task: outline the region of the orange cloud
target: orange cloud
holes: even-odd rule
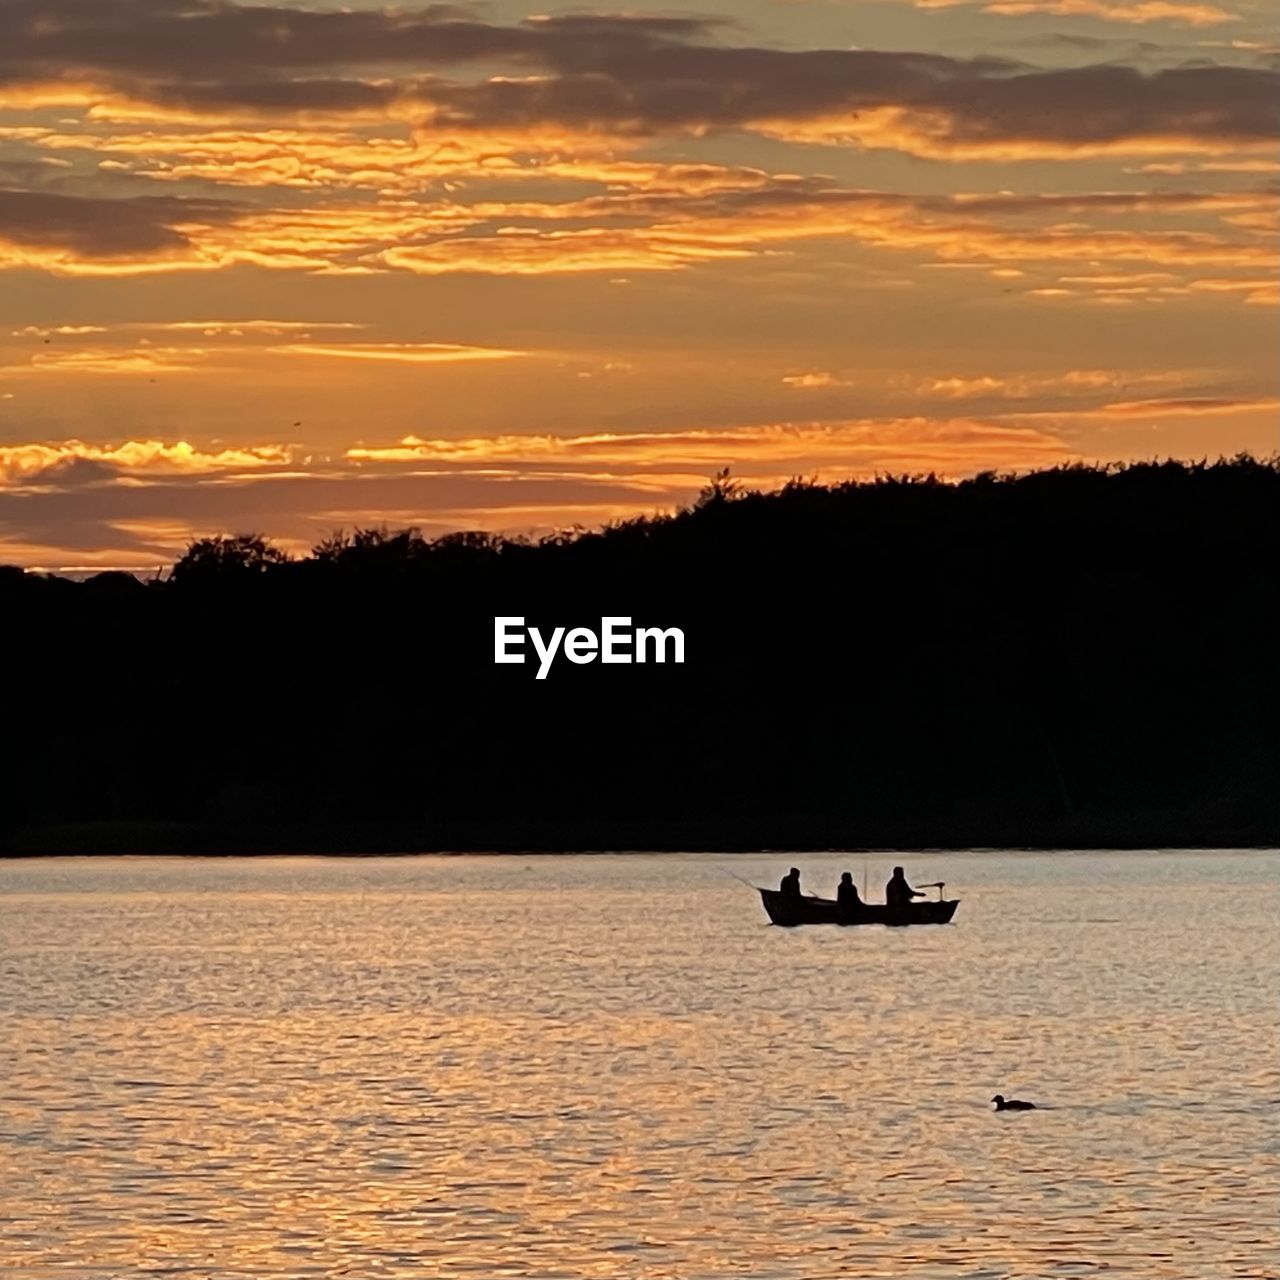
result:
[[[0,365],[0,377],[36,373],[115,375],[158,375],[189,371],[198,367],[209,358],[210,353],[203,348],[191,347],[156,347],[116,348],[99,346],[75,349],[41,351],[31,356],[25,365]]]
[[[1192,281],[1187,287],[1190,291],[1213,293],[1243,294],[1246,304],[1270,306],[1280,305],[1280,282],[1275,279],[1230,279],[1210,278]]]
[[[922,389],[927,393],[953,399],[967,399],[983,397],[1016,398],[1021,399],[1033,395],[1087,392],[1145,383],[1162,383],[1182,380],[1182,374],[1142,374],[1124,371],[1095,369],[1069,371],[1059,374],[1037,375],[989,375],[937,378],[927,382]]]
[[[324,325],[251,323],[221,325],[198,322],[145,326],[152,331],[195,331],[211,339],[234,339],[211,346],[155,346],[145,339],[138,345],[40,348],[22,364],[0,364],[0,378],[43,373],[113,375],[154,375],[192,371],[215,360],[224,363],[254,357],[307,357],[421,364],[433,364],[516,359],[529,353],[508,349],[449,343],[293,341],[271,345],[249,345],[243,339],[287,337],[297,330],[325,332]],[[61,327],[65,331],[80,327],[95,334],[109,332],[100,326]],[[128,331],[139,326],[120,326]]]
[[[1101,132],[1094,136],[1078,136],[1064,130],[1062,134],[991,130],[971,127],[964,117],[946,108],[889,106],[796,119],[782,116],[759,120],[753,127],[762,135],[793,143],[832,146],[854,146],[895,151],[935,160],[1015,162],[1221,153],[1224,148],[1243,154],[1273,154],[1275,141],[1265,138],[1226,139],[1196,127],[1195,121],[1174,117],[1162,121],[1155,118],[1140,130]]]
[[[427,275],[463,271],[518,275],[607,271],[611,272],[673,270],[711,261],[753,256],[750,236],[742,236],[737,244],[700,237],[696,230],[684,231],[675,228],[625,229],[588,228],[583,230],[531,232],[516,230],[483,237],[453,237],[425,245],[385,250],[379,257],[386,266]]]
[[[1258,158],[1241,160],[1185,162],[1154,162],[1124,170],[1130,173],[1159,176],[1177,176],[1200,173],[1256,173],[1263,174],[1280,173],[1280,161]]]
[[[80,336],[106,333],[107,329],[103,326],[91,325],[64,325],[51,326],[29,325],[11,331],[11,337],[33,337],[46,338],[56,336]]]
[[[1099,416],[1136,417],[1151,417],[1216,415],[1227,413],[1247,413],[1280,408],[1280,398],[1271,397],[1239,398],[1206,396],[1198,397],[1120,401],[1107,404],[1095,411]]]
[[[785,385],[793,389],[802,390],[813,390],[849,387],[855,385],[853,381],[842,379],[828,372],[817,371],[784,376],[781,381]]]
[[[1060,276],[1056,285],[1028,290],[1028,296],[1044,298],[1063,298],[1112,304],[1166,301],[1201,294],[1238,298],[1247,305],[1276,305],[1280,300],[1280,282],[1251,276],[1180,279],[1175,273],[1136,271],[1129,275],[1112,271]],[[1225,262],[1226,266],[1250,264]]]
[[[251,121],[240,121],[237,128],[210,126],[208,121],[192,122],[199,127],[163,130],[164,120],[149,121],[158,127],[124,134],[99,127],[90,132],[67,132],[50,128],[22,130],[23,140],[53,154],[83,151],[120,157],[99,162],[102,168],[165,182],[210,181],[224,186],[258,188],[276,187],[318,191],[363,189],[387,195],[412,193],[443,179],[469,178],[599,180],[601,164],[610,164],[617,152],[636,145],[566,130],[435,138],[407,124],[384,120],[361,131],[345,128],[254,128]],[[632,181],[654,176],[669,167],[695,177],[699,169],[714,170],[714,166],[668,166],[632,165]],[[18,132],[0,130],[0,137]]]
[[[745,187],[724,186],[689,194],[638,187],[567,201],[348,202],[298,210],[244,209],[208,222],[181,221],[182,201],[141,208],[146,219],[159,212],[172,223],[143,223],[137,234],[159,242],[157,259],[103,255],[92,241],[94,220],[109,217],[111,201],[93,201],[75,215],[76,239],[65,245],[16,247],[7,263],[41,261],[58,274],[104,274],[249,265],[316,274],[408,272],[421,275],[468,273],[516,276],[669,272],[742,261],[819,244],[923,257],[948,266],[991,266],[1002,278],[1018,280],[1017,268],[1094,265],[1095,269],[1056,280],[1028,280],[1025,296],[1051,302],[1123,305],[1187,294],[1178,274],[1209,266],[1224,278],[1236,271],[1259,284],[1203,291],[1256,306],[1273,304],[1276,290],[1258,279],[1276,265],[1275,245],[1261,231],[1273,215],[1274,197],[1267,193],[1098,193],[1073,197],[995,196],[911,197],[816,186],[792,179],[758,180],[748,175]],[[180,322],[210,339],[288,337],[275,353],[421,363],[450,359],[510,359],[511,352],[430,344],[329,342],[322,339],[334,322],[262,321],[230,322]],[[32,365],[103,372],[171,370],[211,356],[193,347],[122,352],[51,353]],[[1190,218],[1211,229],[1169,228],[1157,220]],[[170,248],[169,234],[182,237],[181,250]],[[787,386],[815,389],[814,382],[794,381]],[[6,265],[6,246],[0,238],[0,266]]]
[[[276,354],[419,363],[432,363],[514,359],[528,354],[517,350],[438,343],[411,343],[386,342],[382,343],[295,343],[269,348]]]
[[[242,264],[325,273],[373,270],[359,260],[407,237],[445,233],[466,225],[470,217],[455,206],[392,202],[319,207],[297,210],[236,208],[219,211],[216,217],[201,216],[206,210],[194,209],[188,214],[182,200],[154,203],[85,199],[75,211],[78,221],[73,233],[53,224],[26,231],[20,240],[8,235],[0,220],[0,268],[39,267],[61,275],[128,275],[180,270],[212,270]],[[94,221],[138,209],[144,219],[136,236],[126,239],[108,222],[100,228]],[[77,203],[69,197],[60,197],[64,209]]]
[[[595,271],[671,270],[715,261],[755,256],[780,243],[833,237],[877,248],[925,252],[946,261],[1077,261],[1089,258],[1180,264],[1209,263],[1247,267],[1273,263],[1275,252],[1268,243],[1198,231],[1112,230],[1081,223],[1052,223],[1039,229],[1002,221],[1041,212],[1035,201],[984,197],[925,200],[850,191],[807,194],[802,190],[759,201],[743,200],[739,212],[721,214],[712,206],[656,205],[653,211],[670,215],[649,225],[561,230],[551,227],[500,226],[495,234],[444,236],[426,244],[392,248],[377,256],[384,265],[425,275],[461,271],[517,274]],[[489,220],[566,219],[644,211],[644,202],[600,199],[558,205],[480,206]],[[1265,207],[1269,196],[1248,195],[1189,197],[1162,205],[1158,198],[1133,197],[1124,211],[1155,214],[1200,208],[1208,213]],[[1044,215],[1072,208],[1065,202],[1043,202]],[[1087,196],[1080,201],[1079,212],[1092,212]]]
[[[249,319],[245,320],[207,320],[152,322],[135,322],[114,327],[124,329],[170,332],[194,332],[208,338],[257,336],[276,337],[298,334],[306,336],[315,331],[345,331],[366,329],[368,325],[352,322]]]
[[[433,531],[480,527],[512,532],[560,527],[668,509],[691,500],[711,472],[728,465],[751,486],[772,487],[795,475],[818,475],[827,480],[908,472],[958,477],[986,469],[1009,470],[1062,463],[1082,456],[1073,440],[1076,422],[1152,422],[1166,416],[1272,413],[1278,400],[1223,394],[1109,402],[1056,412],[1015,411],[985,418],[950,415],[771,424],[763,427],[690,428],[671,432],[409,437],[391,445],[353,445],[337,457],[311,457],[294,445],[199,446],[150,440],[98,445],[76,440],[7,446],[0,450],[0,544],[5,558],[46,565],[110,562],[149,565],[174,557],[190,537],[254,527],[300,550],[337,525],[416,524]],[[1090,393],[1111,376],[1109,371],[1081,370],[1058,377]]]
[[[693,499],[711,472],[726,464],[754,484],[769,488],[796,474],[822,473],[826,479],[906,471],[961,475],[988,468],[1022,468],[1067,460],[1073,453],[1055,434],[1031,424],[905,418],[875,421],[676,431],[669,433],[467,437],[453,440],[409,438],[394,446],[354,446],[340,458],[314,457],[288,445],[198,447],[186,442],[135,441],[97,445],[77,440],[7,446],[0,450],[0,557],[45,566],[104,563],[150,565],[176,557],[190,538],[211,532],[256,528],[299,550],[338,525],[415,524],[431,530],[487,527],[509,532],[554,528],[670,509]]]
[[[874,471],[885,466],[916,469],[1020,465],[1014,460],[1025,452],[1030,466],[1047,457],[1061,459],[1067,452],[1059,439],[1019,427],[970,420],[910,418],[833,424],[809,423],[651,433],[603,433],[575,436],[535,435],[426,439],[409,436],[395,445],[351,447],[343,456],[357,464],[462,464],[476,466],[586,463],[594,466],[677,465],[689,473],[703,475],[720,466],[786,468]]]
[[[194,474],[284,465],[291,458],[291,449],[282,445],[266,445],[250,447],[230,447],[213,451],[202,450],[184,441],[130,440],[114,444],[97,444],[77,440],[0,446],[0,483],[11,485],[40,483],[71,462],[96,463],[120,472],[142,474]]]
[[[0,139],[18,139],[51,155],[81,152],[120,157],[98,161],[100,169],[168,183],[202,181],[243,188],[292,188],[311,191],[370,191],[384,196],[411,195],[442,181],[569,182],[690,194],[765,185],[771,179],[762,171],[739,166],[630,160],[622,158],[642,141],[562,129],[442,137],[424,129],[386,122],[361,130],[332,128],[210,128],[206,128],[152,129],[123,133],[101,128],[73,132],[46,127],[0,128]]]
[[[1274,246],[1262,238],[1195,230],[1115,230],[1080,221],[1031,227],[1004,220],[1071,210],[1070,202],[986,198],[920,199],[841,190],[814,192],[781,188],[752,199],[751,193],[730,192],[722,202],[621,196],[557,203],[349,203],[302,210],[246,210],[214,223],[177,223],[185,245],[109,255],[75,246],[0,246],[0,266],[41,265],[59,274],[123,274],[246,264],[324,274],[397,270],[427,275],[461,272],[519,275],[592,272],[666,271],[755,256],[787,242],[834,238],[875,248],[926,253],[945,262],[1098,260],[1269,268],[1275,260]],[[1236,222],[1269,215],[1270,196],[1243,194],[1161,200],[1134,196],[1126,207],[1133,213],[1234,212]],[[572,220],[645,220],[643,225],[596,225],[563,229],[554,224]],[[1085,197],[1078,212],[1094,212]],[[1102,204],[1099,215],[1120,211]]]
[[[1270,246],[1247,233],[1268,231],[1274,222],[1275,198],[1267,192],[1096,192],[1072,196],[960,195],[949,197],[908,196],[836,187],[822,180],[705,165],[665,165],[598,160],[538,167],[550,177],[571,171],[606,188],[603,193],[557,200],[371,198],[362,194],[297,208],[171,196],[110,199],[38,192],[0,191],[0,265],[41,265],[60,274],[102,274],[229,267],[245,264],[323,274],[402,270],[425,275],[458,272],[522,275],[590,272],[667,271],[765,253],[775,244],[821,238],[852,240],[868,246],[921,251],[948,261],[1008,258],[1044,259],[1080,255],[1257,266],[1272,258]],[[1230,236],[1199,230],[1114,230],[1100,220],[1136,216],[1214,219]]]
[[[1133,25],[1143,25],[1155,22],[1169,22],[1198,27],[1210,26],[1239,21],[1239,15],[1210,4],[1173,2],[1168,0],[1039,0],[976,0],[981,12],[1007,16],[1023,16],[1033,14],[1094,17],[1109,22]],[[975,0],[915,0],[915,7],[927,9],[949,8],[975,5]]]

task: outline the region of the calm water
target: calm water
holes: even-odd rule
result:
[[[927,855],[905,859],[916,881],[944,879],[963,900],[953,927],[779,930],[766,925],[757,898],[719,869],[774,882],[789,858],[642,856],[364,860],[64,860],[0,864],[0,1273],[8,1280],[50,1277],[498,1277],[753,1278],[901,1277],[1219,1280],[1280,1275],[1275,1214],[1280,1181],[1278,860],[1270,854]],[[800,857],[807,887],[828,888],[847,865],[861,881],[864,858]],[[991,1113],[993,1092],[1033,1098],[1048,1109],[1023,1115]],[[889,856],[869,859],[874,898],[890,868]]]

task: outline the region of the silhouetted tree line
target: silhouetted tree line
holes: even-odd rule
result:
[[[1233,461],[1060,468],[1014,477],[985,474],[958,485],[925,476],[747,492],[722,472],[687,511],[534,540],[468,532],[428,540],[414,530],[338,533],[295,559],[255,535],[200,539],[161,580],[108,572],[82,581],[0,569],[0,603],[9,649],[0,848],[12,851],[535,848],[1275,844],[1279,835],[1280,461]],[[534,626],[599,625],[604,614],[686,631],[685,666],[556,665],[541,683],[530,666],[493,665],[493,615],[524,615]]]

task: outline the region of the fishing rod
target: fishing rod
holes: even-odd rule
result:
[[[750,881],[730,870],[722,866],[717,866],[716,869],[758,892],[760,887]]]

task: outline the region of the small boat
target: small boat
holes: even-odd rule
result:
[[[785,895],[777,890],[758,888],[765,910],[773,924],[785,927],[813,924],[829,924],[852,925],[877,924],[896,926],[927,924],[945,924],[950,922],[960,900],[914,901],[908,904],[905,911],[890,914],[887,905],[859,902],[852,918],[843,920],[836,901],[809,895],[797,897]]]

